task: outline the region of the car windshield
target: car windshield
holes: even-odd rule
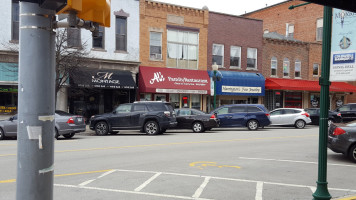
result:
[[[56,110],[55,113],[62,116],[72,116],[72,114],[62,111],[58,110]]]

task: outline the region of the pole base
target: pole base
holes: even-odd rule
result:
[[[317,180],[316,184],[317,182],[317,188],[315,192],[314,192],[312,196],[314,197],[313,200],[330,200],[332,198],[328,191],[328,190],[327,186],[328,182],[318,182]]]

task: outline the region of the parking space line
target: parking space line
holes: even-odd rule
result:
[[[205,177],[204,181],[203,182],[198,189],[197,189],[192,197],[195,198],[199,198],[205,188],[209,182],[209,181],[211,177]]]
[[[149,179],[142,184],[133,191],[139,192],[140,191],[155,179],[162,174],[162,172],[158,172],[160,173],[157,173],[154,175]]]
[[[263,182],[259,181],[258,183],[257,181],[256,188],[256,193],[255,200],[262,200],[263,198],[262,199],[263,186]]]
[[[88,184],[93,182],[94,181],[99,179],[116,171],[117,170],[110,170],[112,171],[108,171],[103,174],[99,176],[95,179],[92,179],[84,182],[78,185],[80,186],[84,186]]]

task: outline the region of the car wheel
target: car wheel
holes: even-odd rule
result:
[[[144,126],[145,133],[149,135],[154,135],[159,134],[159,129],[160,131],[158,123],[155,121],[147,121]]]
[[[254,120],[250,120],[247,122],[247,126],[249,130],[257,130],[259,126],[258,121]]]
[[[331,119],[328,119],[328,126],[329,128],[331,124],[335,122]]]
[[[0,140],[3,140],[5,137],[4,132],[0,127]]]
[[[297,120],[295,123],[295,127],[298,128],[302,129],[303,128],[304,128],[306,124],[304,120]]]
[[[198,133],[204,132],[204,125],[200,122],[194,122],[192,126],[192,128],[193,132]]]
[[[76,133],[70,133],[68,134],[64,134],[63,136],[68,139],[73,137],[75,134]]]
[[[60,136],[58,132],[58,130],[59,129],[55,128],[55,139],[57,139],[58,141],[59,136]]]
[[[103,135],[107,135],[109,131],[109,128],[106,122],[102,121],[98,122],[95,126],[95,129],[96,135],[103,136]]]
[[[356,162],[356,144],[354,145],[353,145],[350,149],[348,153],[348,157],[354,162]]]

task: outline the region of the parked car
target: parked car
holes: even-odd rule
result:
[[[311,123],[310,115],[302,109],[296,108],[279,108],[270,112],[271,125],[274,126],[293,126],[296,128],[304,128],[307,124]]]
[[[173,108],[171,104],[167,102],[145,101],[138,102],[122,104],[109,113],[101,114],[92,116],[90,120],[90,129],[95,131],[97,135],[106,135],[109,133],[114,133],[119,130],[139,130],[149,135],[163,134],[168,128],[176,127],[177,123],[176,118]]]
[[[312,121],[311,124],[315,125],[319,125],[320,113],[320,108],[306,108],[308,109],[303,109],[308,113],[309,113],[311,121]],[[333,111],[329,111],[328,116],[328,125],[329,127],[331,123],[341,123],[342,121],[341,113]]]
[[[85,121],[83,117],[78,115],[74,115],[63,111],[56,110],[55,113],[55,131],[54,136],[57,140],[60,135],[62,135],[66,138],[72,138],[76,133],[83,132],[86,130],[86,126]],[[15,115],[9,118],[10,119],[0,121],[0,140],[4,139],[6,137],[16,137],[17,135],[17,129],[18,117],[19,116]]]
[[[218,127],[218,120],[215,114],[208,114],[202,111],[195,109],[187,108],[183,108],[181,109],[177,109],[175,110],[177,122],[178,123],[176,127],[178,129],[192,129],[194,133],[195,132],[198,133],[203,132],[207,130],[211,130],[213,128]]]
[[[346,104],[336,109],[335,112],[340,112],[343,120],[343,122],[348,122],[356,120],[356,103],[349,103],[351,104]]]
[[[341,153],[345,155],[354,162],[356,162],[356,123],[354,120],[353,122],[336,124],[331,124],[329,128],[328,137],[328,148],[337,153]]]
[[[260,127],[264,127],[270,125],[271,121],[270,120],[270,115],[267,109],[263,105],[259,104],[234,104],[230,105],[224,105],[218,108],[211,112],[212,114],[216,114],[219,120],[219,127],[246,127],[250,130],[256,130]]]

